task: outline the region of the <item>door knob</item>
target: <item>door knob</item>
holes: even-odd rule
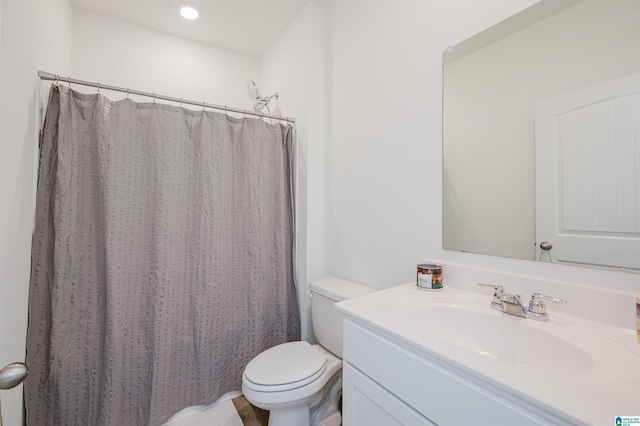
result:
[[[23,382],[26,377],[28,373],[28,368],[26,364],[20,362],[16,362],[7,365],[0,370],[0,390],[4,390],[13,388],[17,386]],[[2,418],[1,407],[0,410],[0,426],[2,426]]]
[[[20,362],[16,362],[8,365],[4,367],[0,370],[0,390],[10,389],[17,386],[23,382],[26,377],[28,373],[28,368],[26,364]]]
[[[551,251],[553,247],[552,243],[547,241],[543,241],[539,244],[540,250],[541,248],[539,259],[537,260],[542,261],[543,253],[546,253],[548,256],[548,260],[550,263],[554,263],[553,262],[551,255]]]

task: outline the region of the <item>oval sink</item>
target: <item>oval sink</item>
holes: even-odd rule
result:
[[[416,325],[425,331],[468,351],[520,367],[537,369],[562,373],[584,373],[594,368],[594,360],[583,349],[561,337],[541,329],[541,326],[550,326],[548,324],[517,317],[490,310],[486,305],[486,312],[464,306],[441,303],[433,303],[415,310],[411,316]]]

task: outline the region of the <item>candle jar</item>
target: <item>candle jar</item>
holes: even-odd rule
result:
[[[442,266],[433,264],[417,264],[417,286],[423,289],[438,290],[443,288],[442,280]]]

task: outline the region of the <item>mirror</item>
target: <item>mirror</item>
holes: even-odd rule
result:
[[[493,27],[447,50],[443,56],[443,249],[541,261],[640,271],[640,54],[640,0],[543,0]]]

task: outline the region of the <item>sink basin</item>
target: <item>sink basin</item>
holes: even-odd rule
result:
[[[491,309],[488,301],[461,295],[449,295],[441,294],[419,299],[405,300],[397,306],[417,329],[440,340],[445,344],[462,349],[470,355],[492,360],[500,364],[541,374],[551,374],[568,377],[572,376],[604,382],[627,382],[640,380],[640,356],[607,336],[587,328],[553,317],[547,322],[521,318]]]
[[[446,340],[461,348],[480,355],[521,367],[564,373],[582,373],[594,368],[594,360],[582,348],[557,335],[540,329],[540,323],[490,310],[487,305],[484,312],[462,306],[440,303],[435,303],[430,306],[424,307],[413,312],[411,317],[418,327],[429,333]]]

